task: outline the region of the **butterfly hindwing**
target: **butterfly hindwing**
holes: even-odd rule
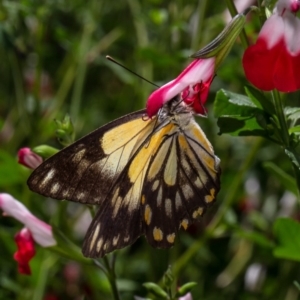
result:
[[[146,175],[142,195],[143,202],[142,209],[142,215],[144,227],[144,231],[148,241],[153,247],[168,248],[172,246],[178,231],[181,228],[187,229],[189,225],[202,216],[206,209],[212,202],[219,189],[219,159],[214,155],[213,150],[205,135],[193,118],[184,131],[177,130],[175,125],[173,125],[173,130],[169,130],[169,134],[164,137],[157,152],[152,156]]]
[[[127,181],[126,183],[123,181],[122,187],[113,188],[109,194],[106,200],[97,212],[86,234],[83,246],[83,255],[90,257],[101,257],[110,252],[116,249],[122,248],[133,243],[142,233],[142,227],[140,215],[140,191],[136,190],[140,188],[142,175],[137,180],[135,183],[129,182],[126,177],[123,171],[119,179]]]
[[[117,181],[113,185],[103,204],[100,208],[90,226],[86,235],[83,247],[83,253],[87,256],[95,257],[96,256],[102,256],[115,249],[122,248],[134,242],[138,237],[144,233],[142,225],[141,208],[143,204],[142,190],[145,183],[145,175],[150,166],[151,158],[157,153],[160,161],[162,155],[159,151],[160,146],[164,144],[163,141],[165,137],[175,126],[170,123],[157,131],[153,131],[149,139],[145,139],[141,144],[120,174]],[[149,122],[156,124],[156,120],[153,119]]]

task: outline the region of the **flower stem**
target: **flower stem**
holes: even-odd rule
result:
[[[191,44],[191,48],[193,51],[197,51],[200,45],[200,39],[203,28],[204,21],[205,17],[206,9],[208,2],[207,0],[199,0],[198,3],[197,7],[197,11],[195,15],[197,16],[197,21],[196,30],[194,30],[194,35],[193,33]]]
[[[252,147],[247,157],[244,161],[236,175],[231,185],[228,189],[226,196],[214,218],[208,226],[202,238],[194,243],[173,265],[173,272],[174,276],[178,276],[182,270],[186,265],[194,256],[207,240],[214,235],[214,231],[221,222],[225,214],[236,198],[236,195],[240,187],[244,177],[244,175],[249,169],[256,157],[257,153],[260,148],[261,144],[263,140],[260,138],[258,138]]]
[[[111,263],[109,261],[106,255],[103,259],[107,272],[106,274],[111,286],[112,292],[115,300],[119,300],[121,299],[119,293],[118,289],[117,289],[115,272],[114,269],[114,265],[115,259],[113,256]]]
[[[285,150],[287,150],[293,153],[294,152],[291,148],[289,134],[288,128],[283,108],[283,102],[278,91],[277,90],[273,90],[272,92],[273,102],[275,109],[276,114],[279,122],[282,144]],[[300,196],[300,171],[298,167],[292,162],[294,172],[295,176],[295,180],[297,185],[298,191],[298,199]]]
[[[238,12],[234,4],[233,0],[226,0],[227,7],[232,17],[233,17],[238,14]],[[244,29],[241,30],[240,36],[241,42],[245,50],[249,45],[249,44],[246,33]]]
[[[275,109],[276,115],[277,115],[281,131],[281,136],[283,144],[285,148],[289,148],[289,137],[288,128],[284,114],[283,109],[282,100],[278,91],[277,90],[273,90],[272,93],[273,101]]]

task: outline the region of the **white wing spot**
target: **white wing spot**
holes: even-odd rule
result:
[[[123,198],[119,196],[118,197],[116,203],[114,204],[114,208],[112,217],[115,218],[120,208],[121,204]]]
[[[82,192],[78,194],[77,198],[79,201],[84,199],[86,195],[86,193],[84,192]]]
[[[175,198],[175,206],[177,210],[181,208],[180,207],[182,206],[182,201],[180,196],[178,192],[177,191]]]
[[[60,186],[60,185],[58,182],[54,184],[51,188],[51,193],[54,194],[59,190]]]
[[[157,206],[160,207],[162,203],[162,187],[160,187],[157,197]]]
[[[114,247],[115,246],[116,246],[118,242],[120,235],[117,236],[116,235],[113,239],[113,243],[112,241]]]
[[[82,149],[82,150],[76,153],[72,159],[72,162],[77,163],[79,163],[86,151],[86,149]]]
[[[98,237],[98,236],[100,229],[100,223],[98,223],[93,234],[90,244],[90,250],[91,252],[94,247],[94,245]]]
[[[159,180],[155,180],[152,187],[152,191],[155,191],[159,186]]]
[[[51,169],[46,175],[43,180],[42,180],[40,185],[41,187],[46,184],[53,178],[55,173],[55,169]]]
[[[110,243],[108,240],[103,246],[103,250],[107,250],[109,248],[110,244]]]
[[[194,183],[196,183],[194,184],[198,187],[196,188],[202,188],[203,186],[203,185],[199,177],[197,177],[197,178]]]
[[[96,247],[96,251],[99,252],[100,252],[102,246],[104,241],[103,238],[100,238],[97,243]]]
[[[182,188],[182,190],[184,193],[187,199],[195,197],[194,196],[194,192],[189,184],[185,184]]]
[[[170,217],[172,216],[172,202],[171,200],[167,198],[165,201],[165,208],[167,216]]]
[[[174,186],[176,184],[177,166],[177,157],[176,148],[173,142],[173,144],[171,147],[171,151],[166,164],[163,176],[164,176],[164,180],[166,184],[170,186]]]

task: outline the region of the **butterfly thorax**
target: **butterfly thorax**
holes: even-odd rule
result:
[[[165,124],[172,123],[177,126],[178,126],[179,131],[185,131],[193,119],[192,111],[191,107],[187,105],[183,102],[179,96],[177,96],[165,104],[161,109],[159,113],[158,119],[159,121],[159,127],[165,126]]]

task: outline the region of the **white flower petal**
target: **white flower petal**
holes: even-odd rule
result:
[[[21,203],[10,195],[5,193],[0,193],[0,207],[3,211],[3,212],[12,217],[13,217],[22,223],[30,230],[34,240],[40,245],[44,247],[55,246],[56,242],[53,236],[51,226],[36,217]]]
[[[288,13],[283,17],[284,25],[284,36],[288,51],[293,55],[295,56],[299,54],[300,52],[300,19],[297,18],[294,14],[290,13]]]
[[[24,223],[24,220],[30,215],[31,215],[30,211],[20,202],[15,199],[10,195],[5,193],[1,193],[0,196],[0,207],[6,215],[10,216],[16,219],[22,223]]]
[[[170,99],[179,94],[188,86],[192,86],[198,83],[206,82],[210,79],[213,74],[215,65],[215,57],[205,59],[201,59],[197,60],[191,68],[181,76],[179,76],[174,80],[166,84],[164,87],[170,86],[165,95],[165,99]]]
[[[261,30],[258,38],[262,38],[266,41],[268,49],[270,49],[274,47],[280,40],[284,35],[284,22],[282,17],[276,14],[274,14],[268,19],[266,21],[263,26]]]

